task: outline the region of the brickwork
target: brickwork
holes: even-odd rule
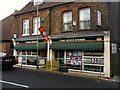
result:
[[[0,52],[6,52],[10,54],[12,54],[11,46],[9,46],[13,43],[11,42],[4,42],[0,43]]]
[[[66,11],[71,10],[72,12],[72,17],[73,19],[71,20],[76,22],[76,26],[73,26],[72,28],[73,32],[77,32],[81,31],[79,29],[79,9],[82,8],[86,7],[90,7],[91,11],[91,30],[96,30],[96,10],[97,10],[101,11],[102,15],[102,29],[105,30],[106,30],[107,16],[107,7],[105,3],[92,3],[88,2],[84,3],[76,2],[74,3],[69,3],[64,5],[53,7],[55,8],[51,8],[51,15],[50,20],[51,18],[51,24],[49,24],[49,17],[50,11],[49,11],[50,9],[39,10],[39,12],[38,17],[39,15],[42,20],[43,17],[44,21],[44,22],[41,21],[41,25],[45,27],[45,31],[46,29],[47,33],[49,33],[49,29],[51,29],[51,34],[58,34],[62,33],[63,28],[62,25],[63,21],[61,20],[63,20],[62,13]],[[23,32],[22,27],[23,29],[22,23],[25,18],[28,18],[30,21],[30,35],[32,34],[33,30],[33,17],[37,16],[36,15],[36,11],[28,13],[27,13],[17,16],[16,17],[16,27],[18,31],[19,36],[20,38]],[[49,25],[51,25],[51,28],[49,28]]]
[[[52,21],[51,27],[52,31],[51,33],[53,34],[57,34],[62,33],[63,28],[62,27],[62,19],[63,21],[62,14],[64,12],[70,10],[72,11],[72,21],[76,21],[76,26],[73,26],[72,28],[73,32],[77,32],[80,31],[79,28],[79,9],[82,8],[86,7],[90,7],[91,11],[91,30],[96,30],[96,10],[97,10],[101,11],[102,15],[102,29],[105,30],[106,30],[107,16],[107,8],[105,3],[83,3],[78,2],[74,3],[71,3],[64,5],[53,8],[52,11],[51,21]]]
[[[106,27],[110,30],[111,35],[110,33],[111,37],[110,35],[111,39],[110,37],[111,41],[110,39],[111,43],[117,44],[118,46],[118,35],[119,37],[118,32],[118,23],[117,25],[118,21],[118,3],[117,2],[113,2],[108,4],[109,12],[109,16],[108,14],[109,18],[108,16],[109,21],[108,24],[109,26]],[[112,74],[110,75],[118,75],[118,70],[119,72],[118,65],[119,67],[118,60],[118,51],[117,49],[117,53],[113,54],[111,51],[111,56],[110,54],[111,58],[110,56],[111,60],[111,72]],[[111,45],[111,50],[112,50],[112,46]]]
[[[22,36],[23,32],[23,20],[25,19],[29,19],[29,25],[30,27],[29,28],[30,36],[32,36],[33,30],[33,18],[37,16],[36,12],[30,12],[32,13],[27,13],[17,16],[16,17],[16,27],[18,31],[17,32],[20,38]],[[41,26],[44,26],[47,33],[48,35],[49,33],[49,9],[44,9],[46,10],[40,11],[39,10],[38,17],[40,17],[40,20],[42,20],[42,17],[44,19],[43,23],[42,21],[40,21]]]

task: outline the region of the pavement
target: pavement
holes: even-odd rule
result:
[[[76,72],[67,72],[53,71],[47,71],[50,72],[55,73],[68,75],[78,77],[92,78],[98,78],[102,80],[113,82],[117,82],[120,83],[120,77],[118,76],[116,76],[108,78],[104,77],[101,77],[97,75],[96,76],[91,74],[80,73]],[[37,70],[41,70],[46,71],[46,70],[42,68],[44,67],[38,67],[41,69],[36,69],[36,66],[30,65],[22,65],[22,66],[19,64],[18,64],[13,67],[20,68],[30,69]]]

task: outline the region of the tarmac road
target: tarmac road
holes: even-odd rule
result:
[[[31,69],[17,68],[15,68],[11,70],[3,70],[2,73],[2,80],[0,80],[0,85],[2,82],[2,88],[118,88],[118,83],[114,82],[107,81],[98,79],[97,78],[81,77],[72,76],[59,73],[52,72],[48,71],[35,70]]]

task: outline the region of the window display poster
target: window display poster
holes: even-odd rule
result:
[[[72,56],[78,56],[78,52],[76,51],[75,50],[72,54]]]
[[[81,65],[82,57],[82,53],[79,51],[72,51],[74,52],[69,52],[67,56],[66,64],[75,65]]]

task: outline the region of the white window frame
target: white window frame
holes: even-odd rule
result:
[[[23,22],[23,32],[22,36],[29,36],[30,35],[29,32],[29,19],[24,19]]]
[[[34,17],[33,20],[33,34],[31,35],[37,35],[37,30],[38,32],[39,35],[40,33],[40,31],[38,29],[39,26],[40,28],[40,17]],[[38,27],[37,25],[37,18],[38,20]]]
[[[90,17],[90,8],[83,8],[79,10],[79,29],[82,30],[90,29],[90,20],[91,22]]]
[[[68,12],[64,12],[63,15],[63,31],[72,31],[72,11],[66,11]],[[65,25],[66,25],[66,26],[65,27]]]

